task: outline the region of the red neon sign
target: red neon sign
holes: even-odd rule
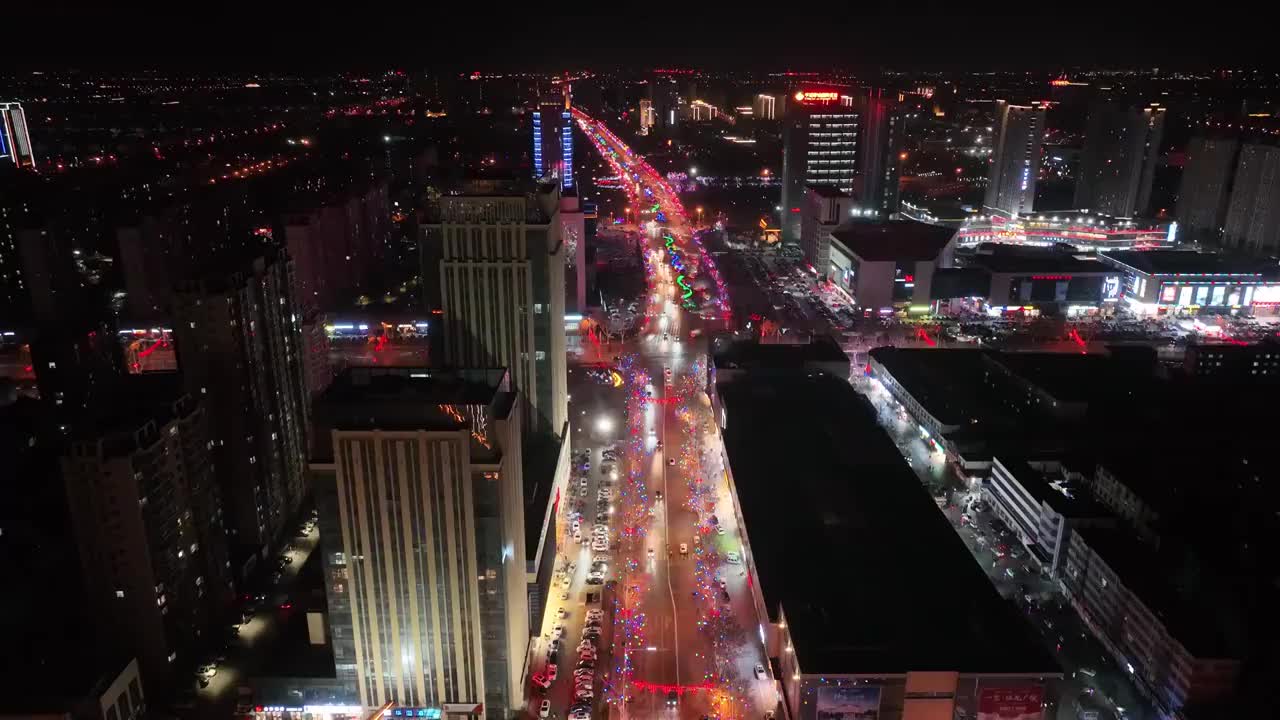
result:
[[[1032,280],[1072,280],[1072,275],[1033,275]]]
[[[802,91],[795,93],[795,99],[800,102],[832,102],[839,99],[839,93],[832,91]]]

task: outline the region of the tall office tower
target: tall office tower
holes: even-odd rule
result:
[[[1192,238],[1217,240],[1223,231],[1229,191],[1233,174],[1237,167],[1237,156],[1240,150],[1240,142],[1233,138],[1197,137],[1190,142],[1177,204],[1176,215],[1182,232]]]
[[[182,394],[174,377],[131,377],[119,402],[101,410],[94,424],[83,426],[61,458],[61,467],[94,622],[117,648],[137,657],[147,681],[154,687],[173,678],[173,669],[189,665],[221,618],[219,614],[234,597],[219,501],[210,458],[211,439],[204,409],[192,397]]]
[[[1225,221],[1223,240],[1225,246],[1251,254],[1273,254],[1280,250],[1280,148],[1255,144],[1245,144],[1241,148]]]
[[[652,127],[654,126],[655,116],[652,100],[646,99],[642,99],[639,103],[639,131],[640,135],[648,135]]]
[[[863,212],[872,218],[885,219],[897,213],[899,201],[900,150],[905,129],[903,113],[899,109],[895,96],[882,89],[870,89],[858,100],[863,112],[863,128],[859,174],[856,180],[856,197]]]
[[[1001,99],[997,104],[997,133],[984,204],[984,208],[1011,216],[1015,216],[1031,212],[1034,208],[1035,188],[1038,175],[1045,124],[1045,106],[1038,101],[1027,105],[1013,105]]]
[[[570,85],[564,82],[559,93],[543,95],[539,100],[537,108],[532,111],[533,176],[536,181],[555,177],[563,191],[574,188],[573,161],[573,122],[570,110],[571,104]]]
[[[305,387],[299,317],[290,291],[292,266],[285,252],[270,250],[247,262],[234,262],[206,273],[204,278],[182,288],[176,293],[173,324],[178,362],[189,393],[206,404],[214,443],[214,458],[231,540],[240,562],[280,539],[307,492],[305,466],[310,406]]]
[[[567,418],[565,311],[565,254],[559,210],[560,195],[552,185],[543,185],[532,195],[510,194],[445,196],[440,198],[434,221],[423,225],[423,279],[437,278],[444,318],[444,350],[447,363],[455,367],[505,367],[511,369],[513,385],[526,399],[526,429],[559,435]],[[424,292],[431,299],[436,283],[424,282]]]
[[[19,102],[0,102],[0,161],[10,161],[17,167],[35,169],[36,163],[24,111]]]
[[[1131,217],[1148,209],[1154,173],[1158,160],[1165,119],[1165,109],[1156,104],[1145,107],[1134,107],[1112,102],[1100,102],[1090,110],[1075,191],[1074,207],[1119,217]]]
[[[753,103],[753,118],[773,121],[782,118],[785,102],[785,95],[776,93],[772,94],[766,93],[756,94]]]
[[[353,368],[344,372],[316,404],[318,442],[311,468],[322,537],[326,538],[324,574],[337,675],[366,709],[389,702],[416,707],[428,706],[462,714],[484,713],[488,718],[511,718],[523,704],[522,675],[529,642],[519,400],[504,369],[438,371],[406,368]]]
[[[859,111],[842,103],[838,92],[818,90],[799,90],[793,96],[795,102],[788,106],[783,131],[782,230],[783,241],[792,243],[799,242],[802,206],[806,186],[827,186],[844,193],[853,193],[858,166]]]

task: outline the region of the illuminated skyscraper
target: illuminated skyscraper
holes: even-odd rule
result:
[[[532,111],[533,165],[533,177],[538,181],[549,177],[558,179],[561,189],[568,190],[574,188],[573,163],[573,122],[570,110],[571,96],[570,86],[566,83],[559,94],[548,94],[540,97],[537,108]]]
[[[840,94],[834,91],[802,90],[792,95],[795,102],[788,105],[783,135],[782,223],[783,241],[799,242],[803,198],[806,186],[826,186],[848,194],[854,193],[858,162],[858,142],[860,113],[842,102]]]
[[[12,161],[19,168],[35,168],[35,159],[24,111],[20,103],[14,102],[0,102],[0,160]]]
[[[317,402],[317,442],[311,468],[321,533],[325,538],[324,573],[337,678],[370,710],[390,701],[399,705],[440,708],[451,717],[483,713],[490,718],[511,718],[524,700],[521,682],[530,640],[519,400],[502,368],[441,372],[424,368],[369,368],[349,369]]]
[[[422,244],[424,287],[429,296],[439,291],[444,318],[444,353],[446,362],[455,367],[508,367],[514,387],[527,399],[525,425],[530,431],[560,434],[567,419],[565,308],[566,284],[566,242],[562,236],[561,195],[552,185],[542,185],[536,193],[527,195],[515,192],[445,196],[440,199],[434,221],[425,224]]]
[[[997,134],[984,205],[987,209],[1014,216],[1028,213],[1033,210],[1045,124],[1045,106],[1038,101],[1027,105],[1013,105],[1001,99],[997,104]]]

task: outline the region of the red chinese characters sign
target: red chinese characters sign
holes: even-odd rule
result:
[[[983,688],[980,693],[977,720],[1041,720],[1043,713],[1043,686],[1025,686],[1023,687],[1005,687]]]

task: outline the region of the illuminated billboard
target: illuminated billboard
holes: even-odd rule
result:
[[[816,714],[818,720],[877,720],[879,712],[881,690],[879,686],[867,687],[841,687],[823,686],[818,688]]]

